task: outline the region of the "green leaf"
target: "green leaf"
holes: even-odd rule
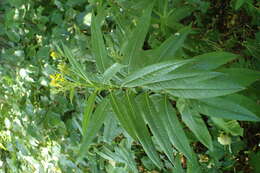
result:
[[[184,60],[186,61],[171,61],[159,63],[151,65],[150,65],[139,70],[134,72],[128,76],[123,80],[123,82],[122,86],[127,87],[131,87],[140,86],[144,84],[148,81],[150,81],[154,79],[162,76],[182,66],[190,61]]]
[[[145,151],[149,157],[159,169],[163,167],[158,154],[157,153],[151,138],[148,130],[145,123],[144,119],[142,118],[142,114],[134,98],[134,96],[133,94],[128,92],[125,96],[126,100],[126,102],[124,102],[126,106],[127,114],[132,122],[133,122],[136,135],[138,139],[142,145]]]
[[[159,47],[155,50],[153,51],[153,55],[156,59],[155,58],[154,63],[166,61],[164,60],[170,60],[168,59],[174,57],[176,53],[183,45],[184,41],[189,33],[191,33],[191,28],[189,27],[185,27],[178,31],[178,34],[175,35],[170,37]]]
[[[110,65],[110,59],[108,58],[105,45],[101,29],[101,23],[103,19],[104,21],[105,15],[103,14],[105,10],[104,9],[97,11],[102,14],[98,14],[98,16],[94,16],[94,14],[92,18],[91,29],[91,36],[92,52],[94,57],[96,61],[96,65],[99,72],[100,71],[102,74]]]
[[[234,120],[226,120],[222,118],[211,117],[212,120],[214,124],[215,124],[222,129],[227,133],[229,133],[234,136],[243,136],[243,133],[244,129],[240,127],[240,123],[239,125],[238,121]]]
[[[235,10],[239,10],[238,9],[243,6],[243,4],[247,1],[245,0],[236,0],[235,5]]]
[[[239,84],[243,86],[248,86],[250,85],[254,82],[258,80],[260,80],[260,72],[244,68],[226,68],[219,70],[219,71],[228,75],[228,77],[234,81],[235,81]]]
[[[116,74],[117,73],[123,68],[127,66],[117,63],[115,63],[109,67],[104,73],[104,81],[106,82],[112,79]]]
[[[260,118],[258,117],[252,112],[239,103],[239,100],[230,100],[224,97],[218,97],[214,98],[209,98],[205,99],[193,100],[192,99],[191,104],[193,104],[195,109],[199,112],[205,115],[210,116],[228,119],[238,120],[247,121],[260,121]]]
[[[79,156],[79,158],[83,157],[85,153],[88,148],[88,147],[99,131],[105,120],[105,119],[109,112],[108,107],[109,109],[109,101],[106,99],[105,99],[97,106],[96,110],[92,116],[88,124],[87,129],[86,128],[87,133],[88,134],[84,135],[82,143],[80,147]]]
[[[85,71],[84,70],[84,69],[81,64],[77,62],[77,61],[74,57],[72,52],[71,51],[66,45],[62,44],[63,51],[59,46],[56,46],[57,49],[60,54],[65,57],[68,58],[69,61],[75,71],[75,74],[82,78],[83,79],[88,83],[92,84],[92,82],[90,80],[89,74]]]
[[[138,68],[138,64],[140,64],[136,62],[142,57],[139,57],[141,51],[143,46],[144,41],[150,25],[151,14],[153,7],[153,2],[155,1],[153,1],[146,7],[148,8],[144,9],[144,13],[139,20],[135,28],[132,32],[126,45],[123,49],[122,52],[124,56],[123,63],[123,64],[128,65],[129,65],[129,70],[127,71],[132,71]]]
[[[195,70],[213,70],[239,57],[239,55],[227,52],[218,51],[216,52],[212,52],[208,53],[193,57],[192,59],[195,60],[191,63],[186,65],[179,69],[179,71],[186,70],[186,69]]]
[[[123,95],[122,97],[121,93],[120,95],[115,95],[115,93],[111,93],[110,96],[110,102],[112,106],[113,110],[121,125],[133,139],[137,141],[138,139],[135,133],[134,125],[133,124],[127,115],[127,113],[124,105],[122,105],[122,103],[126,103],[122,100]]]
[[[120,122],[127,132],[141,143],[145,151],[149,157],[154,163],[158,168],[162,168],[162,164],[158,155],[155,148],[144,120],[142,117],[142,114],[138,107],[136,102],[133,97],[135,96],[133,96],[128,93],[120,97],[113,94],[111,94],[111,100],[114,112],[115,112]]]
[[[164,126],[168,134],[168,136],[172,144],[173,145],[190,160],[190,161],[195,162],[196,158],[194,157],[194,153],[191,147],[190,147],[188,138],[186,136],[182,126],[178,119],[177,115],[175,110],[169,102],[166,96],[160,99],[157,98],[156,100],[154,98],[154,102],[156,101],[156,104],[160,113],[160,117],[162,120],[164,124]]]
[[[183,121],[187,126],[194,134],[202,144],[206,146],[208,149],[212,150],[213,148],[212,139],[207,127],[204,121],[199,113],[189,108],[185,101],[180,100],[177,102],[177,106],[182,116],[182,119]]]
[[[88,127],[88,126],[91,116],[92,113],[95,105],[95,102],[97,94],[96,92],[93,92],[88,98],[86,102],[83,116],[82,125],[83,136],[87,135],[86,134],[86,131]]]
[[[223,98],[235,103],[239,105],[240,105],[248,110],[249,110],[257,116],[260,117],[260,113],[259,104],[257,100],[253,100],[243,95],[235,94],[231,94],[233,95],[229,95],[224,97]]]
[[[192,78],[188,78],[188,80],[184,80],[182,79],[167,81],[150,84],[146,86],[149,89],[156,91],[164,91],[170,94],[170,95],[182,98],[207,98],[226,95],[240,91],[244,89],[243,87],[229,79],[219,76],[215,78],[210,78],[214,76],[209,75],[211,76],[208,80],[200,80],[196,77]],[[207,79],[207,73],[205,78],[206,79]]]
[[[174,164],[173,152],[174,150],[172,146],[167,132],[162,118],[160,115],[160,113],[156,108],[154,104],[150,99],[147,93],[144,96],[143,94],[139,103],[138,101],[138,105],[140,105],[140,108],[143,112],[144,119],[145,119],[149,126],[152,132],[160,147],[164,152],[172,163]]]

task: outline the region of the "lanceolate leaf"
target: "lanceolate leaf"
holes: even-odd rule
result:
[[[173,36],[169,37],[162,45],[155,50],[153,51],[153,55],[155,58],[154,63],[161,62],[166,61],[164,60],[169,60],[169,58],[173,58],[178,50],[183,46],[184,41],[189,33],[191,32],[191,28],[190,27],[186,27],[182,29],[179,32]]]
[[[122,86],[129,87],[133,87],[141,85],[147,81],[152,80],[155,78],[161,77],[163,75],[168,73],[189,62],[191,62],[186,60],[187,61],[169,61],[150,65],[139,70],[131,74],[124,79]]]
[[[137,68],[138,64],[137,65],[137,61],[140,57],[139,56],[143,46],[144,41],[150,25],[151,11],[152,13],[153,3],[155,1],[152,1],[144,11],[144,13],[142,17],[139,20],[135,28],[131,34],[127,43],[127,44],[122,51],[123,55],[124,55],[123,64],[128,65],[129,65],[129,70],[131,71]]]
[[[154,104],[150,99],[147,93],[144,95],[142,95],[140,101],[138,105],[140,105],[140,109],[142,109],[143,113],[143,115],[151,130],[154,136],[161,148],[167,156],[172,163],[174,164],[173,152],[174,150],[172,147],[169,137],[164,124],[162,116],[160,115],[161,111],[160,113],[156,108]]]
[[[195,60],[190,64],[188,64],[179,69],[179,71],[184,71],[188,69],[193,70],[213,70],[235,59],[239,57],[239,55],[227,52],[218,51],[216,52],[212,52],[208,53],[193,57],[192,59]]]
[[[61,53],[64,57],[68,58],[68,59],[74,70],[76,75],[77,75],[83,79],[87,82],[91,84],[89,73],[88,75],[87,72],[84,71],[84,69],[77,61],[74,57],[71,51],[66,45],[62,44],[63,48],[63,52],[59,47],[56,48],[60,51],[58,52]]]
[[[191,78],[188,80],[183,80],[181,79],[155,83],[145,86],[148,88],[155,91],[164,91],[174,96],[182,98],[207,98],[226,95],[240,91],[244,89],[243,87],[238,84],[227,78],[222,78],[221,76],[219,77],[214,78],[207,80],[203,80],[201,81],[197,79],[199,78]]]
[[[179,101],[178,101],[177,105],[180,112],[182,116],[182,119],[189,129],[191,130],[201,143],[211,150],[213,149],[212,139],[210,134],[204,121],[199,113],[195,111],[190,109],[186,103],[187,102]]]
[[[156,103],[157,103],[159,109],[160,115],[162,119],[163,123],[168,135],[170,140],[173,145],[191,161],[195,163],[194,153],[192,149],[189,144],[188,138],[186,136],[182,126],[177,117],[176,112],[172,106],[168,101],[167,97],[165,96],[164,98],[158,99]]]
[[[80,148],[79,157],[82,157],[90,144],[94,138],[95,138],[97,134],[104,122],[106,117],[109,112],[109,101],[106,99],[105,99],[97,106],[96,110],[92,116],[88,124],[86,131],[87,133],[83,138],[82,144]]]
[[[103,37],[101,30],[101,23],[105,16],[102,13],[97,16],[92,15],[94,16],[92,17],[91,30],[91,36],[92,52],[94,57],[96,61],[96,65],[98,70],[102,73],[110,66],[110,60],[107,55],[106,49]],[[105,11],[103,10],[99,10],[99,12]]]
[[[174,70],[173,73],[166,74],[160,75],[152,75],[143,79],[144,78],[141,78],[132,82],[126,85],[129,86],[153,86],[153,84],[155,85],[159,83],[169,82],[174,81],[178,82],[178,80],[182,81],[191,82],[193,83],[205,80],[214,78],[218,76],[222,75],[222,73],[216,72],[197,72],[179,73],[174,73]]]
[[[128,111],[127,117],[128,115],[130,119],[133,123],[135,128],[136,137],[137,135],[138,139],[142,145],[147,154],[154,163],[158,168],[162,168],[162,164],[160,160],[159,156],[157,153],[151,138],[149,132],[147,128],[144,120],[142,117],[142,113],[139,108],[132,94],[133,93],[126,93],[126,102],[125,102],[127,113]]]
[[[109,67],[104,73],[104,82],[106,82],[112,79],[116,74],[117,73],[123,68],[126,66],[118,63],[115,63]]]
[[[157,167],[162,168],[162,164],[158,155],[155,148],[150,135],[146,126],[144,119],[142,118],[142,114],[137,105],[133,97],[133,96],[129,93],[120,97],[111,94],[111,100],[114,112],[115,112],[120,122],[127,132],[131,132],[129,134],[134,137],[138,139],[138,140],[142,145],[145,151],[149,157],[154,163]]]
[[[235,81],[243,86],[248,86],[252,84],[254,82],[258,80],[260,80],[260,72],[258,71],[254,71],[249,69],[243,68],[227,68],[219,70],[221,72],[227,74],[229,78]]]
[[[122,100],[123,95],[122,94],[118,95],[114,94],[116,93],[111,93],[110,96],[110,100],[113,110],[119,121],[122,126],[127,132],[134,140],[138,140],[136,135],[135,132],[133,123],[129,118],[129,116],[127,116],[127,111],[126,113],[125,105],[121,103],[125,103],[123,99]]]
[[[92,112],[94,108],[96,96],[96,92],[93,92],[88,98],[86,102],[83,116],[82,125],[83,136],[87,135],[86,134],[86,132],[88,125],[89,121],[91,117]]]
[[[192,100],[191,103],[193,104],[197,111],[208,116],[218,117],[228,119],[240,120],[249,121],[260,121],[260,118],[258,117],[252,112],[239,103],[239,100],[229,100],[224,97],[218,97],[214,98],[202,99],[196,100]]]

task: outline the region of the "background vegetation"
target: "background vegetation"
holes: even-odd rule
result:
[[[249,0],[156,0],[154,6],[149,5],[153,1],[127,0],[13,0],[5,0],[0,2],[0,121],[0,172],[6,173],[27,172],[79,172],[171,172],[192,171],[185,155],[175,152],[174,167],[157,139],[152,139],[163,163],[163,169],[159,168],[139,142],[133,142],[133,138],[120,126],[116,116],[107,116],[101,128],[88,148],[82,146],[85,129],[83,121],[87,111],[91,112],[86,105],[91,104],[91,99],[86,99],[93,97],[93,91],[85,87],[78,78],[73,73],[73,60],[82,65],[83,70],[98,78],[98,73],[106,71],[98,63],[96,59],[98,51],[102,52],[102,45],[106,46],[107,55],[120,63],[123,53],[127,52],[127,48],[122,52],[122,47],[129,45],[125,40],[145,40],[139,45],[146,51],[156,49],[169,38],[173,38],[173,45],[170,52],[182,60],[186,60],[192,57],[211,52],[233,52],[225,56],[239,55],[222,65],[230,69],[242,68],[247,71],[233,71],[233,78],[250,85],[246,85],[246,89],[238,93],[248,97],[244,100],[240,97],[232,97],[238,102],[249,109],[255,115],[259,117],[259,99],[260,93],[259,73],[254,71],[260,71],[260,34],[259,30],[260,18],[260,1]],[[202,171],[213,172],[260,172],[259,131],[260,127],[258,122],[241,121],[226,119],[214,119],[203,116],[203,125],[209,132],[214,150],[210,150],[207,145],[208,140],[198,138],[195,130],[189,130],[190,126],[180,121],[194,151]],[[107,89],[97,93],[96,103],[100,103],[108,94]],[[100,36],[99,29],[103,32],[104,43],[93,40],[93,34],[97,40]],[[176,107],[175,99],[171,98],[171,106]],[[177,117],[181,119],[181,109],[177,110]],[[141,31],[140,35],[130,35],[136,32]],[[69,76],[71,80],[64,80],[65,75]],[[152,13],[145,16],[150,7]],[[72,54],[74,59],[65,59]],[[146,32],[142,32],[142,28],[148,28]],[[138,87],[135,92],[143,92]],[[241,120],[253,120],[249,117]],[[151,17],[148,24],[145,20]],[[56,46],[62,43],[67,46]],[[135,30],[136,26],[141,26],[141,28]],[[241,77],[240,72],[246,74]],[[84,153],[81,158],[79,153]]]

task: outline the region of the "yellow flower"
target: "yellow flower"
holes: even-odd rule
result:
[[[53,51],[51,51],[50,55],[53,59],[57,59],[59,56],[59,54],[57,52]]]
[[[65,80],[64,77],[60,74],[53,74],[55,75],[50,75],[51,80],[50,85],[50,86],[55,87],[62,87],[62,83],[66,81]]]
[[[219,134],[221,135],[217,138],[219,143],[222,145],[230,145],[231,143],[231,138],[227,135],[223,134]]]

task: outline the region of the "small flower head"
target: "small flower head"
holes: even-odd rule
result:
[[[50,56],[54,59],[55,59],[59,58],[59,54],[57,52],[53,51],[51,51]]]
[[[58,73],[57,74],[51,75],[50,76],[51,79],[50,86],[55,87],[62,87],[62,83],[64,83],[66,81],[62,75]]]

